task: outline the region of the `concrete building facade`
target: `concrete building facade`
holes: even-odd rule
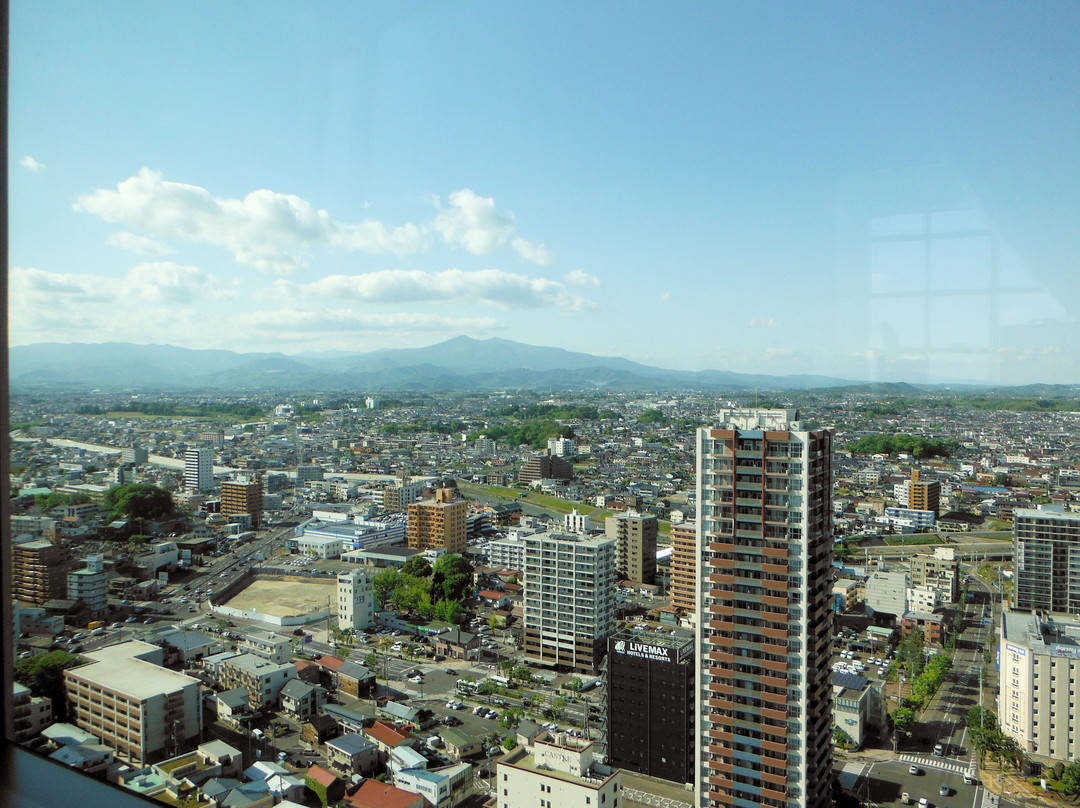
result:
[[[338,616],[338,625],[340,629],[366,630],[374,625],[375,603],[374,588],[366,572],[358,570],[339,573],[337,578]]]
[[[526,661],[531,664],[567,669],[595,675],[606,648],[605,641],[615,628],[615,539],[593,538],[562,534],[539,533],[525,537],[523,592],[523,639]]]
[[[671,605],[696,616],[697,558],[697,522],[690,520],[677,525],[672,525],[670,537],[672,550],[670,569],[671,582],[670,589]]]
[[[248,515],[252,530],[258,530],[261,524],[263,505],[263,488],[261,476],[256,476],[252,481],[223,481],[220,489],[221,507],[220,513],[225,516]]]
[[[1080,614],[1080,513],[1069,513],[1059,506],[1042,506],[1037,509],[1017,508],[1013,512],[1014,524],[1015,606],[1018,611],[1023,610]]]
[[[185,451],[184,484],[186,490],[195,493],[207,493],[213,489],[213,464],[214,454],[210,448],[192,448]]]

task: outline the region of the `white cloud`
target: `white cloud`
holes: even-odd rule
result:
[[[19,163],[21,166],[35,173],[39,173],[48,167],[31,156],[27,155],[20,158]]]
[[[778,329],[782,327],[781,323],[774,318],[752,318],[749,322],[750,327],[755,328],[761,328]]]
[[[173,253],[175,251],[164,243],[158,240],[124,231],[112,233],[107,240],[108,245],[135,252],[140,255],[151,257],[161,256]]]
[[[387,270],[356,275],[332,275],[307,284],[278,283],[275,290],[284,295],[299,294],[321,296],[334,299],[354,299],[379,303],[431,302],[456,300],[482,303],[508,309],[561,308],[576,311],[586,311],[594,308],[592,303],[567,291],[563,284],[553,280],[528,277],[495,269],[472,271],[449,269],[437,272],[428,272],[417,270]]]
[[[660,300],[666,302],[670,299],[670,290],[665,290],[660,296]]]
[[[92,213],[111,223],[121,224],[154,236],[216,246],[229,250],[237,261],[267,272],[287,274],[306,265],[302,252],[310,246],[330,246],[373,253],[407,254],[420,248],[423,240],[421,229],[412,223],[392,229],[376,221],[345,223],[334,221],[325,210],[318,210],[301,197],[263,189],[251,192],[242,199],[215,197],[207,190],[198,186],[164,180],[161,173],[144,167],[139,173],[119,183],[116,190],[98,189],[80,198],[74,209]]]
[[[197,300],[232,297],[235,293],[223,289],[215,279],[196,267],[179,265],[172,262],[138,264],[118,279],[98,275],[50,272],[31,267],[13,267],[10,278],[11,310],[32,310],[45,307],[66,309],[92,304],[145,306],[148,302],[170,305],[193,303]]]
[[[574,269],[562,276],[568,284],[581,287],[596,288],[600,286],[600,282],[597,277],[588,273],[581,269]]]
[[[543,266],[553,263],[554,260],[544,244],[534,244],[521,237],[517,237],[512,240],[511,245],[515,252],[524,259],[532,263]]]
[[[431,226],[443,237],[446,243],[462,247],[472,254],[479,255],[489,254],[505,244],[514,230],[514,217],[513,213],[501,214],[496,211],[493,198],[480,196],[468,188],[452,192],[449,197],[449,207],[443,208],[435,201],[440,210]]]
[[[242,198],[220,198],[200,186],[165,180],[160,172],[145,168],[119,183],[115,189],[100,188],[80,197],[73,207],[137,232],[110,236],[110,244],[152,255],[164,254],[158,238],[215,246],[228,251],[236,261],[269,273],[287,275],[307,266],[307,252],[317,247],[377,254],[411,255],[429,247],[435,236],[450,246],[459,246],[475,255],[487,255],[508,244],[524,259],[543,266],[554,260],[545,246],[519,237],[513,238],[515,214],[497,212],[492,197],[482,197],[467,188],[452,192],[445,207],[436,196],[428,199],[438,210],[430,224],[407,223],[394,227],[375,220],[342,223],[299,196],[263,189],[252,191]]]

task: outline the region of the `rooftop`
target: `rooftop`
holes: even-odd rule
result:
[[[157,647],[140,641],[130,641],[81,655],[90,660],[89,664],[68,670],[64,675],[96,685],[138,700],[142,700],[190,686],[198,687],[200,683],[198,679],[159,666],[137,657],[150,652],[161,653]]]

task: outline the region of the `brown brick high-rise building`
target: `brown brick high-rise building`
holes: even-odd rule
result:
[[[670,569],[671,576],[670,595],[672,606],[692,614],[696,612],[697,554],[697,526],[695,521],[687,521],[680,524],[673,524],[670,535],[672,550]]]
[[[461,554],[465,552],[467,540],[467,515],[468,505],[464,500],[454,499],[455,489],[443,489],[436,490],[434,498],[408,504],[408,520],[407,535],[409,548],[423,551],[434,548],[445,548],[447,553]]]
[[[221,483],[220,493],[221,505],[221,513],[226,516],[246,514],[250,517],[251,528],[256,531],[260,527],[263,508],[263,486],[261,476],[257,476],[251,481],[226,481]]]
[[[699,588],[697,713],[699,718],[695,784],[699,807],[827,808],[831,807],[833,710],[830,662],[832,637],[832,430],[803,430],[796,410],[721,410],[718,426],[698,429],[697,494],[700,563]]]
[[[60,544],[54,544],[46,539],[12,545],[13,567],[12,597],[23,603],[40,605],[49,600],[67,598],[67,575],[72,563],[68,549]]]

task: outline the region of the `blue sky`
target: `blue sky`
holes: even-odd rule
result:
[[[1074,3],[1021,4],[481,3],[40,3],[15,1],[10,9],[10,342],[150,342],[245,351],[363,350],[426,345],[463,333],[629,358],[661,366],[913,381],[1080,382],[1080,55],[1080,7]]]

